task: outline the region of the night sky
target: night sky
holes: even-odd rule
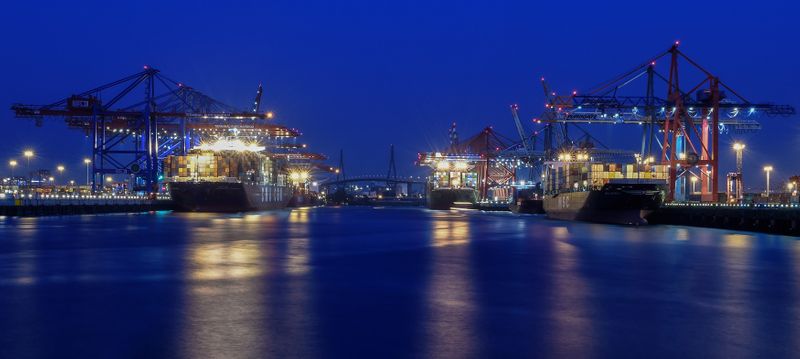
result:
[[[5,4],[0,16],[0,33],[3,49],[0,61],[4,72],[0,94],[4,130],[0,136],[0,154],[6,175],[8,158],[20,158],[23,148],[36,150],[35,167],[52,168],[58,163],[66,164],[70,177],[83,179],[82,159],[91,152],[87,138],[56,120],[38,129],[28,120],[15,119],[7,108],[13,103],[45,104],[136,72],[147,64],[224,102],[245,108],[250,105],[259,81],[265,85],[264,108],[275,111],[278,122],[301,129],[310,148],[329,155],[335,166],[340,148],[344,148],[348,175],[386,173],[389,144],[395,144],[400,174],[421,173],[412,166],[418,152],[446,146],[448,125],[456,120],[462,139],[490,124],[509,137],[515,133],[508,106],[518,102],[524,121],[540,115],[544,99],[538,77],[543,76],[560,92],[587,89],[630,68],[681,40],[680,48],[753,102],[775,102],[800,107],[798,59],[800,26],[796,20],[800,6],[791,1],[726,2],[690,1],[571,2],[497,1],[350,1],[251,1],[131,2],[123,4],[107,1],[16,1]],[[721,138],[722,172],[733,170],[733,152],[728,145],[735,140],[746,141],[745,176],[748,187],[763,186],[762,165],[773,164],[777,182],[800,172],[800,118],[761,118],[764,130],[754,135]],[[639,128],[595,127],[597,137],[610,147],[636,149]]]

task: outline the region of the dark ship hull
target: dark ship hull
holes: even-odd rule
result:
[[[439,210],[447,210],[452,207],[463,208],[475,208],[477,201],[477,193],[474,189],[462,188],[460,189],[437,189],[430,192],[428,196],[428,208]]]
[[[168,184],[171,197],[177,210],[197,212],[239,212],[260,210],[279,209],[286,207],[291,197],[291,193],[286,187],[269,184],[248,184],[237,182],[172,182]]]
[[[508,206],[511,212],[521,214],[544,214],[543,200],[537,199],[519,199],[515,202]]]
[[[663,186],[650,183],[608,183],[598,190],[575,192],[566,192],[546,196],[543,202],[545,211],[548,218],[617,224],[630,224],[634,225],[647,224],[646,217],[661,206],[663,199]]]

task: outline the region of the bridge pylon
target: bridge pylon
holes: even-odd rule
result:
[[[336,178],[337,181],[344,180],[346,180],[345,169],[344,164],[343,149],[340,149],[340,153],[339,160],[338,170]]]
[[[396,168],[395,159],[394,144],[390,145],[390,150],[389,167],[387,175],[387,179],[396,179],[397,177],[397,173]]]

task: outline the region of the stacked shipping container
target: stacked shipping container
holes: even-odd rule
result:
[[[545,179],[545,191],[549,193],[561,191],[568,191],[598,189],[615,179],[627,179],[668,180],[668,167],[664,165],[643,165],[629,164],[623,165],[615,163],[569,162],[555,162],[548,165],[547,169],[549,173]]]
[[[273,171],[272,160],[263,154],[251,152],[234,152],[230,151],[216,152],[196,152],[185,156],[170,156],[164,159],[164,176],[172,181],[189,180],[207,180],[236,179],[248,182],[259,182],[274,183],[277,178],[277,172]]]

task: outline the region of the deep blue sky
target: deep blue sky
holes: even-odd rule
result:
[[[772,101],[800,106],[797,85],[800,81],[797,14],[800,6],[788,1],[736,2],[675,1],[585,2],[480,1],[316,1],[199,1],[183,2],[37,1],[6,3],[0,17],[3,78],[0,88],[0,104],[6,109],[12,102],[47,103],[140,70],[143,64],[150,64],[172,78],[191,85],[224,102],[244,107],[250,103],[258,82],[265,83],[264,105],[277,113],[279,122],[304,130],[304,140],[314,149],[330,155],[335,165],[339,148],[344,148],[349,173],[385,173],[389,143],[396,145],[400,173],[411,173],[417,152],[446,144],[448,123],[457,120],[462,139],[490,124],[511,136],[514,132],[507,105],[519,102],[524,120],[528,120],[541,112],[543,97],[538,80],[543,74],[561,92],[590,87],[629,68],[681,39],[683,50],[753,101]],[[35,128],[31,122],[12,118],[11,111],[3,110],[1,118],[6,129],[0,137],[0,157],[15,157],[27,145],[38,151],[40,168],[65,163],[76,180],[83,177],[81,160],[89,151],[88,143],[79,132],[68,131],[61,122],[51,121],[43,128]],[[797,119],[763,119],[764,131],[744,138],[749,143],[745,160],[751,186],[762,185],[761,165],[774,163],[776,179],[800,172],[800,125]],[[639,140],[616,127],[597,128],[598,137],[614,147],[632,146]],[[732,152],[723,146],[722,172],[732,169]]]

